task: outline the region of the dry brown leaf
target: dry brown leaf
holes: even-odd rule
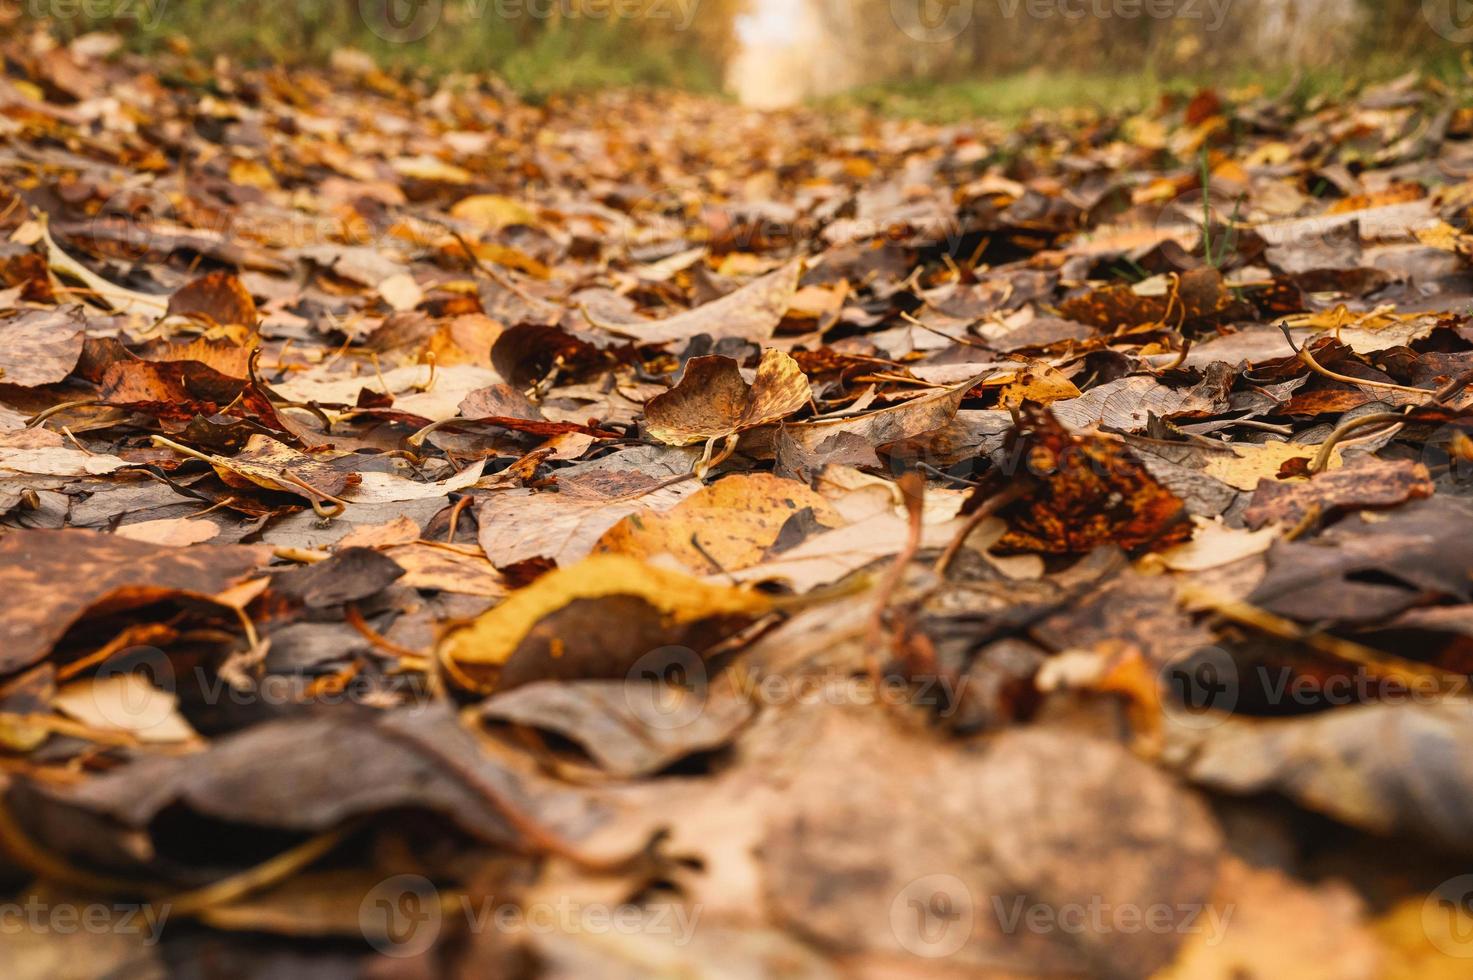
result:
[[[843,520],[824,498],[804,484],[766,474],[734,474],[698,491],[666,512],[642,511],[625,518],[600,538],[594,553],[619,554],[644,560],[668,556],[693,573],[704,575],[714,572],[741,570],[761,562],[787,523],[805,512],[814,523],[828,527],[838,526]]]
[[[28,310],[15,313],[0,320],[0,384],[32,387],[60,382],[66,379],[77,365],[82,353],[85,333],[85,318],[79,305],[50,310]]]
[[[1099,436],[1074,437],[1046,409],[1027,404],[1020,414],[1020,423],[1007,450],[1010,464],[1019,467],[1016,477],[1026,481],[1022,498],[999,512],[1011,528],[999,545],[1000,551],[1048,554],[1081,554],[1111,543],[1130,551],[1143,548],[1162,551],[1190,538],[1192,531],[1183,502],[1160,484],[1121,443]]]
[[[219,528],[208,521],[184,518],[175,518],[121,525],[114,533],[119,536],[136,541],[174,547],[185,547],[211,540],[219,535]]]
[[[0,670],[9,673],[43,659],[73,624],[94,610],[121,611],[180,596],[197,596],[207,599],[230,588],[267,560],[270,550],[262,547],[198,545],[183,549],[163,547],[80,530],[11,530],[0,541]],[[66,589],[56,587],[61,582],[70,583]]]
[[[692,358],[680,383],[670,391],[651,400],[645,407],[646,427],[652,436],[667,445],[687,446],[727,437],[775,423],[796,413],[809,404],[812,396],[809,382],[795,360],[778,350],[765,351],[751,385],[742,378],[737,362],[722,355]]]
[[[795,261],[716,301],[664,320],[628,323],[606,323],[589,318],[592,323],[602,329],[648,344],[682,341],[704,334],[716,339],[732,337],[762,343],[773,336],[796,292],[802,268],[801,259]]]
[[[257,324],[258,314],[253,297],[237,277],[226,272],[214,272],[192,281],[175,292],[168,301],[168,314],[199,318],[208,323],[221,326],[236,325],[254,329]]]
[[[764,595],[708,584],[622,556],[602,555],[542,577],[472,623],[449,632],[440,645],[439,655],[459,681],[479,690],[507,689],[539,680],[614,679],[623,677],[644,655],[665,647],[688,647],[700,653],[772,610],[771,600]]]

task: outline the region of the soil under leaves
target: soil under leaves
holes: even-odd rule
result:
[[[327,72],[135,60],[93,35],[64,47],[6,41],[0,102],[0,879],[16,902],[107,909],[107,929],[6,931],[6,975],[657,976],[1462,977],[1472,952],[1466,871],[1473,851],[1473,410],[1473,117],[1458,93],[1415,77],[1307,108],[1266,92],[1206,92],[1135,115],[1065,114],[1007,129],[983,122],[941,128],[859,114],[759,113],[670,93],[617,92],[524,105],[493,79],[402,81],[346,56]]]

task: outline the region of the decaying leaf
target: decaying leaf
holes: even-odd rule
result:
[[[658,321],[609,324],[599,321],[591,321],[603,329],[649,344],[688,340],[702,333],[716,339],[738,338],[759,343],[771,338],[790,304],[797,289],[802,263],[796,260],[739,290],[691,311]]]
[[[1409,461],[1390,462],[1361,457],[1332,472],[1320,473],[1305,481],[1261,482],[1244,516],[1250,527],[1256,529],[1275,522],[1291,528],[1311,514],[1329,517],[1342,510],[1392,508],[1413,500],[1433,495],[1434,486],[1425,466]]]
[[[215,272],[192,281],[175,292],[168,300],[168,314],[200,318],[209,323],[223,326],[236,325],[254,329],[258,316],[255,301],[238,278],[228,273]]]
[[[1022,498],[999,513],[1009,524],[1009,531],[998,544],[999,551],[1053,554],[1083,554],[1103,545],[1115,544],[1131,552],[1138,549],[1163,550],[1190,538],[1192,531],[1183,502],[1159,483],[1121,443],[1099,436],[1076,437],[1067,432],[1047,409],[1025,405],[1006,454],[1020,468],[1016,478],[1025,482]]]
[[[835,527],[843,521],[826,500],[804,484],[763,474],[734,474],[702,489],[665,512],[638,512],[627,517],[600,538],[594,552],[617,554],[647,560],[668,555],[694,574],[742,570],[761,561],[787,524],[806,512],[816,526]]]
[[[577,742],[607,773],[630,778],[655,772],[687,756],[721,747],[749,720],[756,708],[731,685],[721,682],[692,691],[657,675],[616,681],[537,682],[494,696],[481,706],[481,716],[487,720],[526,725],[554,732]]]
[[[254,486],[304,497],[317,507],[327,503],[342,503],[340,497],[346,491],[362,482],[362,476],[343,465],[344,457],[340,454],[306,454],[265,435],[251,436],[243,452],[228,458],[216,455],[188,453],[209,463],[227,485],[239,487]]]
[[[30,387],[61,382],[71,374],[82,354],[85,332],[85,320],[80,305],[50,310],[27,310],[0,318],[0,384]]]
[[[1451,597],[1467,603],[1473,596],[1473,507],[1442,496],[1405,506],[1383,520],[1373,513],[1343,521],[1312,541],[1278,542],[1270,552],[1268,573],[1249,601],[1271,612],[1308,622],[1377,622],[1416,606]]]
[[[117,612],[179,597],[194,597],[207,601],[237,584],[266,561],[269,551],[260,547],[199,545],[184,549],[158,546],[86,531],[11,530],[0,541],[0,668],[10,673],[41,660],[77,622],[90,614]]]
[[[645,407],[646,426],[652,436],[667,445],[688,446],[728,437],[774,423],[801,411],[812,400],[809,383],[795,360],[780,351],[766,350],[757,369],[755,380],[750,385],[742,378],[737,361],[721,356],[692,358],[680,383],[674,389],[651,400]]]
[[[603,555],[544,576],[475,621],[450,632],[439,646],[440,657],[461,679],[476,688],[506,690],[538,680],[622,678],[644,655],[669,647],[688,647],[702,652],[771,610],[771,600],[760,594],[707,584],[621,556]]]

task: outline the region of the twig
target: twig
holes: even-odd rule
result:
[[[984,502],[971,516],[966,524],[948,546],[938,561],[935,567],[936,574],[944,579],[952,564],[966,542],[981,525],[1000,510],[1022,497],[1026,487],[1021,483],[1016,483]]]
[[[400,659],[408,669],[426,671],[431,660],[429,656],[400,645],[380,634],[368,624],[357,607],[356,603],[350,602],[344,606],[346,622],[366,640],[374,646]]]
[[[96,399],[86,399],[62,403],[47,409],[26,420],[25,429],[34,428],[53,417],[71,409],[104,405],[103,401]]]
[[[1320,473],[1327,467],[1337,446],[1352,432],[1373,425],[1389,423],[1398,423],[1392,427],[1392,431],[1398,431],[1405,425],[1406,415],[1399,413],[1378,413],[1357,418],[1343,424],[1334,431],[1321,446],[1317,454],[1309,464],[1308,471],[1312,474]],[[1387,433],[1375,433],[1374,436],[1379,436]]]
[[[1280,328],[1291,348],[1303,363],[1316,373],[1336,381],[1356,386],[1370,387],[1385,390],[1391,390],[1433,397],[1434,392],[1425,389],[1378,381],[1361,379],[1331,371],[1318,363],[1309,350],[1307,345],[1301,348],[1295,347],[1289,327],[1285,324],[1280,324]]]
[[[400,742],[445,770],[485,803],[521,838],[524,850],[563,858],[584,870],[606,872],[624,869],[638,854],[626,858],[600,858],[580,852],[575,845],[543,825],[508,798],[501,788],[490,785],[483,775],[449,753],[445,748],[415,732],[394,726],[381,724],[378,729],[382,735]]]
[[[868,643],[865,656],[869,675],[877,692],[882,684],[880,654],[884,646],[884,616],[903,580],[907,569],[919,551],[923,532],[925,481],[919,474],[912,472],[903,475],[898,482],[906,504],[908,519],[908,537],[904,548],[897,556],[891,567],[876,589],[876,597],[867,628]]]
[[[332,851],[362,823],[354,821],[310,839],[254,867],[197,889],[172,896],[159,905],[171,915],[192,917],[222,905],[228,905],[246,896],[286,880]]]
[[[468,494],[459,499],[453,507],[448,518],[449,525],[446,539],[448,543],[453,543],[457,532],[460,515],[474,501],[474,497]]]

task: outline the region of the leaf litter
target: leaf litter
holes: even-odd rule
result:
[[[0,879],[56,902],[132,902],[171,923],[158,950],[123,930],[79,944],[30,933],[6,952],[8,976],[163,974],[164,963],[373,976],[1457,976],[1473,925],[1458,875],[1473,848],[1467,681],[1473,674],[1473,320],[1473,112],[1449,106],[1447,83],[1413,77],[1308,106],[1260,90],[1166,98],[1148,110],[936,127],[854,111],[763,114],[680,94],[612,91],[523,104],[498,84],[396,78],[344,56],[330,70],[205,66],[169,50],[146,62],[88,36],[65,45],[34,35],[5,39],[0,132]],[[558,905],[625,914],[623,931],[580,914],[541,928],[487,928],[462,910]],[[90,78],[111,109],[53,80]]]

